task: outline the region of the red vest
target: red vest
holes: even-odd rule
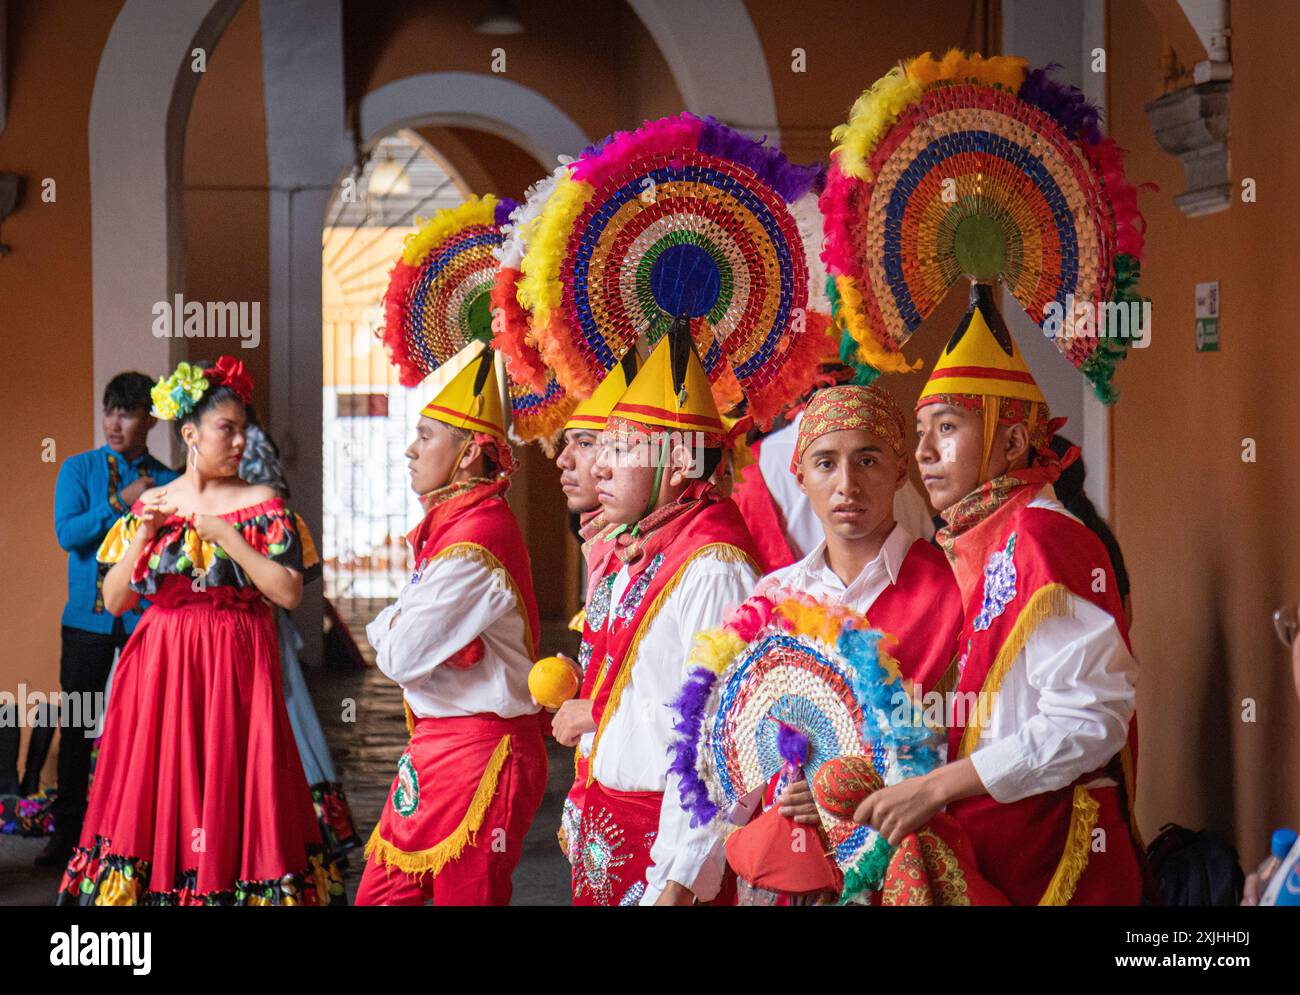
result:
[[[607,618],[600,631],[592,633],[589,673],[595,675],[588,684],[596,727],[591,753],[592,764],[605,726],[616,709],[623,689],[630,680],[640,640],[656,616],[663,601],[674,589],[689,563],[708,549],[733,555],[739,560],[754,562],[756,557],[753,538],[734,502],[727,499],[701,505],[677,531],[672,541],[662,550],[644,553],[645,560],[620,600],[623,618]],[[609,614],[614,615],[617,606],[611,604]]]
[[[753,536],[761,573],[765,574],[793,563],[799,558],[789,544],[784,517],[769,491],[758,462],[761,440],[750,447],[755,461],[744,468],[735,483],[732,497]]]
[[[1130,812],[1136,752],[1136,718],[1131,722],[1128,746],[1105,769],[1086,773],[1071,785],[1004,805],[985,795],[953,802],[948,809],[970,834],[982,873],[1015,904],[1131,904],[1141,898],[1141,878]],[[1128,634],[1117,585],[1105,547],[1082,523],[1059,512],[1014,500],[956,540],[957,569],[968,599],[958,648],[965,655],[957,688],[959,694],[977,693],[990,710],[1005,676],[1039,622],[1065,612],[1067,594],[1086,600],[1111,615],[1127,645]],[[979,724],[973,721],[949,728],[949,760],[954,761],[970,755],[978,744]],[[1082,785],[1108,771],[1122,787],[1085,790]],[[1093,853],[1093,831],[1106,829],[1106,850]]]
[[[529,639],[528,654],[536,658],[540,627],[539,614],[532,581],[530,559],[524,539],[513,512],[503,495],[494,495],[469,503],[460,503],[447,509],[435,507],[412,535],[422,532],[422,548],[415,551],[417,571],[436,556],[445,555],[454,547],[467,547],[468,554],[480,556],[485,553],[505,570],[513,583],[519,610],[525,621]]]
[[[905,555],[896,583],[889,585],[876,599],[865,614],[871,627],[895,637],[896,642],[884,644],[885,650],[898,659],[902,676],[913,681],[924,691],[932,690],[956,659],[959,633],[963,622],[960,594],[952,572],[943,553],[925,540],[915,539]]]

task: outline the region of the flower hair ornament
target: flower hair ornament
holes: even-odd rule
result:
[[[170,376],[160,378],[151,391],[152,415],[160,420],[173,421],[190,413],[208,390],[216,386],[227,386],[245,405],[250,402],[252,394],[252,379],[242,362],[229,356],[220,356],[213,366],[206,367],[181,361]]]

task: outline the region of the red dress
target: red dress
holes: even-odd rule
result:
[[[272,608],[223,549],[203,542],[185,521],[174,516],[162,526],[137,563],[130,587],[152,601],[119,658],[82,836],[61,882],[58,905],[309,905],[346,903],[339,871],[323,856],[319,826],[283,699],[278,641]],[[302,548],[292,514],[278,498],[224,515],[255,549],[284,566],[302,570]],[[119,561],[137,528],[139,504],[112,528],[98,554],[103,565]]]

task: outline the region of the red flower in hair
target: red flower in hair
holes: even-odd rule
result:
[[[242,361],[224,355],[219,357],[214,368],[206,371],[206,375],[211,379],[229,388],[246,404],[250,403],[253,389],[252,379],[246,370]]]

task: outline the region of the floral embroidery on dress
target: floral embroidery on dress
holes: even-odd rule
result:
[[[655,576],[667,558],[662,552],[655,555],[645,569],[629,587],[613,611],[616,620],[625,624],[635,616],[644,597]]]
[[[173,514],[161,527],[137,562],[130,581],[131,589],[146,596],[157,594],[161,577],[173,574],[194,578],[203,577],[203,587],[229,587],[242,588],[255,586],[242,569],[220,546],[202,539],[190,521]],[[314,553],[309,555],[301,520],[277,498],[217,517],[225,518],[254,550],[277,563],[300,572],[313,565]],[[106,536],[97,553],[101,576],[124,555],[140,524],[134,509],[119,519]]]
[[[588,669],[593,651],[591,644],[584,639],[580,644],[579,648],[577,661],[581,672],[585,678]]]
[[[1015,598],[1017,575],[1013,560],[1013,555],[1017,534],[1012,532],[1004,549],[993,551],[984,569],[984,590],[981,610],[974,622],[974,631],[986,631],[995,619],[1001,615],[1009,603]]]

